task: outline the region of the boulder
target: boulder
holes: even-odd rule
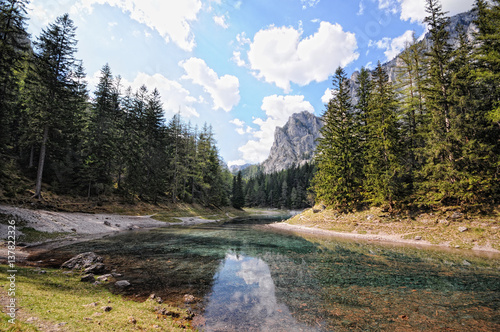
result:
[[[105,273],[107,269],[103,263],[97,263],[90,266],[84,270],[84,273],[100,274]]]
[[[185,294],[183,299],[186,304],[190,304],[196,302],[196,300],[194,296],[189,294]]]
[[[464,226],[462,226],[458,228],[459,232],[464,232],[468,231],[468,228]]]
[[[125,288],[131,285],[129,281],[125,280],[120,280],[115,283],[115,286],[119,288]]]
[[[98,263],[102,263],[103,259],[101,256],[99,256],[93,252],[85,252],[87,253],[82,253],[76,256],[65,262],[61,265],[61,268],[72,269],[84,269]]]
[[[92,274],[87,274],[83,276],[82,276],[80,280],[80,281],[85,282],[95,282],[95,276]]]

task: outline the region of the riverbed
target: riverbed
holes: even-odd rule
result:
[[[71,245],[56,249],[36,258],[57,265],[80,252],[93,251],[104,257],[106,265],[120,273],[132,284],[121,293],[141,301],[153,293],[171,304],[188,307],[195,313],[194,326],[203,331],[415,331],[429,330],[474,331],[500,331],[500,255],[491,253],[453,252],[437,249],[401,245],[377,244],[367,242],[310,235],[300,236],[268,227],[269,223],[283,220],[285,216],[237,219],[230,222],[188,226],[179,226],[143,231],[134,231]],[[189,304],[184,301],[186,294],[193,295]]]

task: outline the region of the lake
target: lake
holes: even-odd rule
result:
[[[278,217],[239,219],[225,224],[206,224],[189,227],[171,227],[148,231],[136,231],[60,248],[45,255],[60,262],[82,252],[93,251],[105,258],[105,263],[131,282],[132,286],[125,290],[125,295],[143,300],[153,293],[170,303],[183,307],[189,306],[196,314],[193,324],[202,331],[451,331],[500,331],[500,255],[453,250],[421,248],[398,245],[383,245],[366,242],[313,236],[302,237],[270,228],[266,224],[284,218]],[[183,300],[185,294],[194,295],[195,303],[186,304]]]

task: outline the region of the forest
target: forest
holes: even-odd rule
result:
[[[313,162],[269,175],[254,170],[250,178],[232,175],[220,158],[212,130],[209,124],[199,128],[184,122],[178,114],[168,121],[164,118],[160,95],[156,89],[144,86],[136,91],[121,85],[120,75],[114,76],[109,65],[103,65],[96,91],[89,92],[82,61],[75,58],[77,48],[76,27],[67,14],[59,17],[33,39],[27,33],[27,0],[0,0],[0,197],[12,200],[29,192],[33,199],[42,199],[45,191],[97,201],[109,195],[117,195],[129,201],[200,203],[205,206],[264,207],[300,209],[319,202],[344,212],[371,206],[379,206],[391,211],[405,209],[454,206],[464,209],[486,210],[498,205],[500,192],[500,1],[477,0],[474,6],[476,31],[472,37],[459,27],[456,40],[450,40],[449,20],[437,0],[426,0],[428,43],[414,39],[399,56],[397,80],[391,80],[380,62],[375,70],[362,69],[357,77],[355,99],[351,93],[351,84],[344,69],[338,68],[332,79],[334,92],[322,117],[324,125]]]
[[[499,205],[500,185],[500,1],[476,0],[474,7],[477,31],[472,38],[459,26],[457,40],[450,40],[449,19],[437,0],[426,0],[426,22],[429,29],[429,43],[415,40],[401,53],[398,77],[393,83],[381,64],[373,71],[362,68],[357,79],[357,103],[351,98],[347,76],[343,68],[338,68],[333,78],[334,93],[323,115],[322,137],[317,148],[315,161],[318,169],[312,181],[317,200],[341,211],[352,211],[364,206],[379,206],[387,210],[457,207],[466,210],[485,211]]]
[[[59,17],[32,41],[26,30],[26,0],[2,0],[0,23],[0,170],[1,196],[9,198],[31,191],[32,198],[42,199],[46,190],[59,194],[95,200],[111,195],[118,195],[127,201],[142,200],[153,203],[160,201],[196,203],[213,207],[230,205],[231,175],[219,157],[214,135],[209,125],[197,128],[183,122],[179,114],[166,122],[158,90],[143,86],[137,91],[120,86],[120,76],[114,76],[109,65],[103,65],[98,84],[92,94],[88,91],[82,61],[75,58],[77,47],[74,24],[67,14]],[[24,177],[31,179],[27,183],[19,180]]]

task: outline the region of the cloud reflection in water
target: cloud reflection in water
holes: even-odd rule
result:
[[[205,325],[198,328],[205,331],[314,331],[311,327],[296,321],[289,309],[284,303],[280,303],[276,297],[275,287],[268,264],[261,259],[257,258],[229,253],[221,264],[219,270],[215,276],[215,282],[211,292],[207,297],[204,315]]]

